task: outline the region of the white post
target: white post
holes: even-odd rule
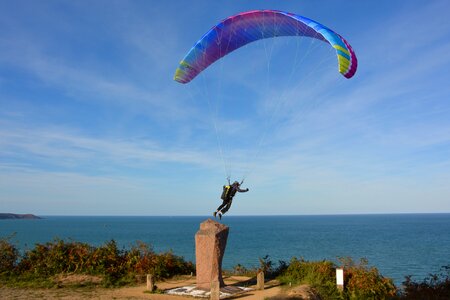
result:
[[[336,271],[336,280],[337,288],[341,291],[345,290],[344,289],[344,270],[341,268],[337,268]]]

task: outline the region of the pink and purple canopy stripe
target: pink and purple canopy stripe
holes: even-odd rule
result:
[[[336,51],[338,60],[339,72],[343,74],[346,78],[350,78],[355,74],[357,67],[357,59],[353,50],[347,41],[342,37],[330,29],[310,19],[290,13],[273,10],[256,10],[238,14],[224,20],[212,28],[194,45],[181,62],[175,73],[174,79],[181,83],[188,83],[210,65],[219,59],[233,51],[247,44],[261,39],[270,38],[281,36],[305,36],[321,40],[330,44]]]

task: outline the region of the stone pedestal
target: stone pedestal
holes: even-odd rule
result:
[[[195,234],[196,252],[196,274],[197,288],[201,289],[210,290],[212,285],[210,284],[218,282],[220,287],[225,286],[222,276],[222,260],[224,255],[229,229],[228,227],[211,219],[209,219],[200,224],[200,230]]]

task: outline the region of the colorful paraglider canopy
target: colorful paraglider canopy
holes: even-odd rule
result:
[[[357,58],[352,48],[344,38],[330,29],[319,23],[302,16],[290,13],[274,10],[256,10],[238,14],[234,16],[227,18],[209,30],[192,48],[180,63],[175,73],[174,79],[181,83],[188,83],[209,66],[222,57],[243,46],[252,42],[267,38],[272,38],[282,36],[297,36],[314,38],[329,43],[336,51],[338,62],[339,72],[347,78],[351,78],[355,74],[357,67]]]

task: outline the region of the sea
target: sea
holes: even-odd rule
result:
[[[331,260],[337,262],[340,257],[350,257],[358,262],[362,258],[368,259],[369,265],[376,267],[382,275],[393,279],[399,287],[407,275],[411,275],[414,280],[421,280],[433,273],[439,272],[442,266],[450,266],[450,214],[445,214],[381,214],[359,215],[311,215],[289,216],[225,216],[221,222],[230,227],[227,246],[223,262],[223,268],[230,270],[238,264],[248,268],[259,266],[259,259],[266,256],[276,265],[280,260],[288,262],[292,257],[303,258],[307,260]],[[156,252],[170,251],[195,263],[195,234],[199,229],[199,224],[207,219],[207,216],[45,216],[37,220],[0,220],[0,238],[8,237],[22,251],[33,248],[36,243],[45,243],[56,238],[84,242],[97,246],[114,239],[120,247],[127,248],[141,241],[151,245]]]

